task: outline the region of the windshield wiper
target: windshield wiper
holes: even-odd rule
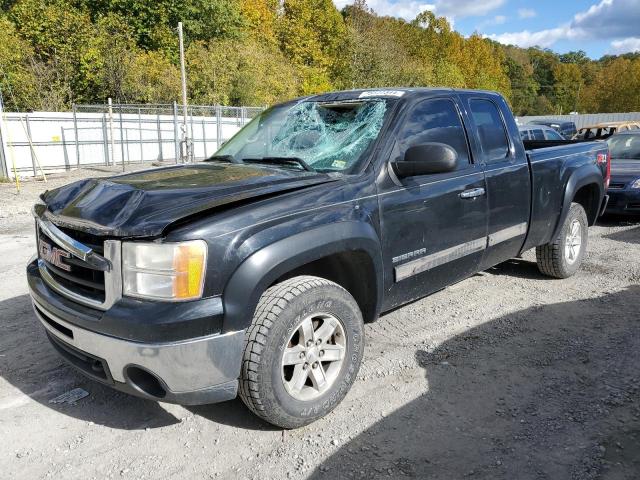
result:
[[[312,172],[316,172],[316,170],[299,157],[289,157],[267,156],[268,157],[256,158],[246,158],[241,161],[247,163],[258,163],[273,164],[284,165],[297,164],[302,167],[305,171]]]

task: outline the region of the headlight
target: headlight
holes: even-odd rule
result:
[[[630,185],[630,188],[635,189],[640,189],[640,178],[636,180]]]
[[[176,301],[200,298],[203,290],[206,266],[207,248],[206,242],[198,240],[178,243],[155,243],[123,242],[122,247],[123,279],[123,293],[130,296],[144,298]]]

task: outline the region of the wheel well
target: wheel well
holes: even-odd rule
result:
[[[582,205],[586,212],[588,220],[590,226],[596,223],[600,207],[599,200],[599,190],[596,184],[589,184],[580,188],[574,195],[573,201]]]
[[[333,254],[314,261],[296,268],[277,279],[274,284],[299,275],[310,275],[320,277],[337,283],[349,292],[355,299],[362,313],[365,322],[371,322],[377,318],[376,305],[377,298],[376,277],[373,261],[364,251],[351,251]]]

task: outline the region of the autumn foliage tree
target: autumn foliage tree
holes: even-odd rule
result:
[[[576,110],[583,112],[640,110],[640,55],[608,56],[592,61],[582,50],[559,55],[547,49],[505,46],[476,34],[466,37],[453,30],[447,20],[426,9],[411,21],[378,15],[362,0],[355,0],[339,11],[332,0],[100,0],[2,0],[0,16],[0,86],[7,108],[18,110],[62,110],[71,108],[72,103],[104,103],[108,96],[119,102],[168,103],[180,97],[179,61],[175,28],[179,20],[185,26],[189,100],[195,103],[263,106],[297,96],[337,89],[400,86],[440,86],[497,90],[505,95],[516,114],[558,114]]]

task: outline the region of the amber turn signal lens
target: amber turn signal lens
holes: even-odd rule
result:
[[[178,246],[174,259],[174,269],[176,276],[174,286],[175,299],[186,299],[197,298],[201,296],[204,283],[204,274],[206,258],[206,245],[202,242],[190,242]]]

